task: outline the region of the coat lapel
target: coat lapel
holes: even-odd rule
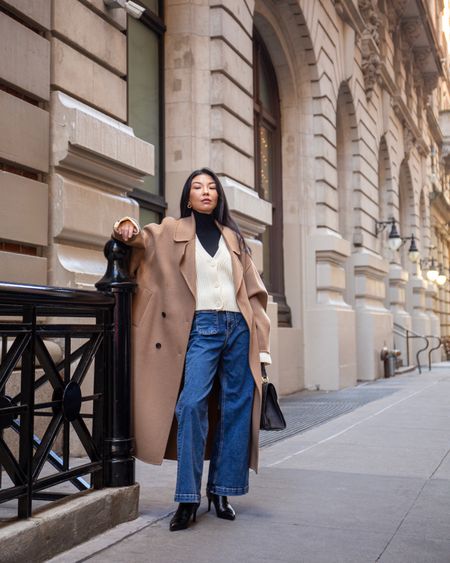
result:
[[[174,234],[175,248],[178,254],[181,273],[185,280],[187,285],[193,296],[196,300],[196,279],[195,256],[195,221],[193,215],[179,220]]]

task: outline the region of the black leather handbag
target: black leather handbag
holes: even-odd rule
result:
[[[264,364],[261,365],[262,375],[262,397],[261,414],[260,429],[272,431],[277,430],[284,430],[286,427],[286,422],[280,407],[276,390],[274,385],[269,382]]]

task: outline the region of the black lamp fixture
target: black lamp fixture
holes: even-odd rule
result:
[[[394,218],[391,218],[387,221],[380,221],[376,220],[376,228],[375,232],[376,238],[382,232],[383,232],[388,225],[392,225],[388,236],[388,245],[390,249],[395,251],[399,249],[402,244],[402,240],[400,236],[396,226],[396,222]]]
[[[386,221],[380,221],[376,220],[376,226],[375,235],[378,236],[388,225],[392,225],[388,237],[388,245],[391,250],[398,251],[403,244],[408,240],[411,241],[408,253],[409,260],[414,263],[419,259],[420,254],[416,242],[414,234],[408,237],[401,237],[396,226],[396,220],[392,217]]]
[[[414,234],[413,234],[409,237],[402,237],[402,244],[404,244],[407,240],[411,240],[410,246],[408,252],[408,257],[409,259],[412,263],[416,263],[419,259],[420,255],[420,253],[417,247],[416,240]]]
[[[434,257],[430,259],[425,259],[420,261],[421,269],[427,270],[426,274],[427,280],[438,283],[437,280],[440,274],[440,270],[438,266]],[[440,282],[439,285],[443,285]]]
[[[442,264],[440,264],[439,267],[438,275],[435,281],[439,286],[443,286],[446,282],[447,281],[447,277],[445,273],[444,268]]]

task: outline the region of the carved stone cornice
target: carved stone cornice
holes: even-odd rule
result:
[[[432,196],[430,199],[432,207],[439,212],[439,214],[443,219],[445,223],[450,223],[450,202],[448,198],[444,192],[440,191],[434,191],[429,195]],[[436,230],[440,235],[438,225],[434,224]],[[448,238],[448,232],[444,232],[444,238]]]
[[[380,82],[382,86],[390,95],[390,96],[394,96],[397,90],[397,86],[387,66],[386,62],[382,61],[380,67]]]
[[[375,85],[379,79],[381,60],[378,47],[372,34],[366,29],[363,35],[361,43],[362,63],[362,69],[364,78],[365,90],[367,99],[370,99],[374,89]]]
[[[444,141],[444,137],[438,120],[434,112],[429,105],[426,109],[427,121],[433,138],[435,142],[440,147]]]
[[[409,18],[405,18],[401,23],[402,34],[408,43],[408,44],[412,46],[421,33],[421,29],[422,23],[421,19],[418,17],[413,17]]]
[[[404,140],[405,158],[409,158],[410,153],[413,147],[416,147],[419,153],[423,156],[427,156],[429,153],[429,147],[423,138],[420,130],[413,119],[409,109],[400,94],[397,93],[391,97],[391,104],[395,113],[403,127]]]
[[[337,13],[345,22],[349,24],[351,28],[355,31],[358,36],[361,36],[365,28],[365,24],[359,11],[357,5],[356,0],[334,0],[335,8]]]
[[[367,100],[370,100],[376,84],[380,82],[381,63],[380,44],[380,31],[381,19],[376,0],[358,0],[358,4],[365,27],[362,36],[361,44],[362,62],[362,69],[364,80],[365,91]]]
[[[362,16],[364,20],[366,25],[366,29],[372,37],[377,46],[379,46],[379,29],[381,21],[380,15],[376,0],[358,0],[358,5]]]
[[[420,46],[422,47],[417,47],[413,49],[414,59],[418,68],[421,72],[425,71],[427,61],[432,52],[430,46]]]
[[[416,138],[410,128],[405,124],[404,125],[403,129],[404,149],[404,155],[406,160],[408,160],[410,155],[411,150],[415,147],[416,142]]]
[[[428,72],[423,74],[424,84],[424,92],[426,95],[430,95],[437,86],[438,85],[439,75],[437,72]]]
[[[389,23],[389,29],[391,32],[395,31],[398,25],[399,21],[403,14],[407,4],[407,0],[389,0],[387,3],[387,15]]]

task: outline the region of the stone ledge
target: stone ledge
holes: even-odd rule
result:
[[[121,523],[133,520],[138,517],[139,485],[135,483],[132,487],[112,488],[82,492],[53,503],[49,506],[36,511],[32,518],[25,520],[16,520],[0,527],[0,543],[2,547],[1,559],[3,563],[38,563],[46,560],[61,552],[65,551]]]
[[[141,186],[144,176],[154,174],[154,146],[135,136],[132,128],[61,92],[55,91],[51,96],[53,117],[52,128],[53,143],[52,150],[52,166],[66,169],[79,175],[83,174],[92,180],[102,182],[115,192],[123,193]]]

